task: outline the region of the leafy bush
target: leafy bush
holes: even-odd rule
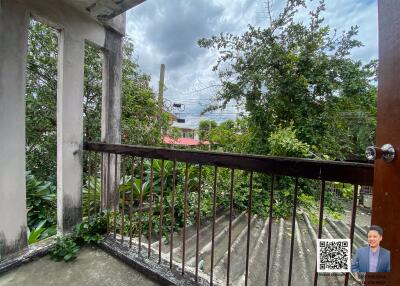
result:
[[[76,258],[81,247],[87,244],[99,244],[102,242],[103,238],[102,234],[106,233],[107,229],[107,222],[105,213],[100,213],[85,219],[75,227],[74,233],[68,237],[58,237],[55,245],[50,252],[51,258],[56,261],[60,261],[64,260],[66,262],[70,261]]]
[[[268,138],[268,142],[270,147],[270,154],[276,156],[302,157],[309,157],[311,154],[309,145],[301,141],[297,138],[295,129],[291,126],[284,128],[280,128],[276,131],[271,133]]]
[[[106,233],[107,229],[107,224],[106,215],[103,213],[101,213],[84,220],[76,226],[73,237],[79,244],[83,244],[87,243],[88,244],[92,243],[96,244],[100,244],[103,238],[102,234]]]
[[[51,226],[48,228],[44,227],[47,221],[43,220],[33,229],[27,228],[28,243],[31,244],[35,243],[56,233],[56,225]]]
[[[60,261],[64,260],[66,262],[72,261],[72,260],[76,259],[78,253],[80,249],[80,248],[77,244],[72,237],[57,237],[57,241],[55,245],[51,251],[50,252],[50,258],[56,261]]]
[[[38,181],[32,173],[28,171],[26,174],[26,184],[27,206],[28,234],[28,241],[30,244],[56,234],[56,187],[52,182]]]

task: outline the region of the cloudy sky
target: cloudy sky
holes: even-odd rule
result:
[[[265,0],[148,0],[128,12],[127,17],[127,34],[133,41],[135,45],[135,56],[140,66],[142,71],[151,75],[153,88],[157,92],[158,86],[160,64],[164,63],[166,67],[165,84],[167,89],[164,95],[167,107],[173,103],[185,104],[184,111],[174,110],[181,117],[186,119],[186,124],[174,124],[178,126],[196,127],[199,120],[211,118],[220,122],[227,119],[236,117],[237,109],[234,105],[226,110],[199,117],[201,110],[205,108],[215,94],[217,88],[212,86],[218,83],[216,74],[211,70],[217,59],[217,53],[198,47],[198,39],[226,32],[241,34],[246,30],[248,24],[264,27],[268,24],[265,15]],[[376,0],[326,0],[326,10],[323,15],[330,26],[339,30],[346,30],[355,25],[359,25],[359,32],[358,39],[364,43],[364,47],[355,50],[352,56],[365,62],[377,57],[378,52],[377,17],[377,5]],[[274,0],[273,9],[275,13],[279,13],[279,6],[282,0]],[[307,13],[300,13],[299,20],[307,19]],[[313,0],[311,5],[315,5],[317,1]]]

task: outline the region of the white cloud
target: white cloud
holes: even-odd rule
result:
[[[199,48],[197,44],[198,39],[225,32],[239,34],[246,30],[248,24],[264,27],[267,23],[265,1],[243,0],[204,0],[198,1],[180,0],[162,1],[148,0],[128,12],[127,23],[127,33],[134,41],[136,50],[135,54],[142,70],[152,76],[152,86],[156,92],[158,85],[160,63],[166,63],[166,74],[165,83],[168,89],[165,93],[165,97],[177,102],[184,103],[186,107],[184,116],[188,119],[185,126],[196,127],[200,118],[196,117],[207,102],[215,93],[215,88],[203,88],[218,83],[216,75],[211,69],[217,57],[216,53]],[[376,0],[327,0],[324,16],[327,24],[339,31],[346,30],[355,25],[360,26],[358,39],[362,41],[365,46],[354,51],[353,57],[365,62],[377,57],[377,9]],[[231,108],[218,115],[207,116],[219,121],[229,118],[234,118],[235,109]],[[274,0],[274,13],[278,13],[278,7],[283,1]]]

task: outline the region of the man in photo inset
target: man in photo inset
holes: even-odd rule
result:
[[[368,231],[368,246],[362,247],[357,250],[356,254],[353,258],[351,268],[351,272],[390,272],[390,251],[380,246],[383,236],[383,229],[379,226],[375,225],[371,225]]]

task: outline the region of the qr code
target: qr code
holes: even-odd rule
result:
[[[350,262],[350,239],[318,239],[317,244],[317,272],[350,272],[351,265]]]

